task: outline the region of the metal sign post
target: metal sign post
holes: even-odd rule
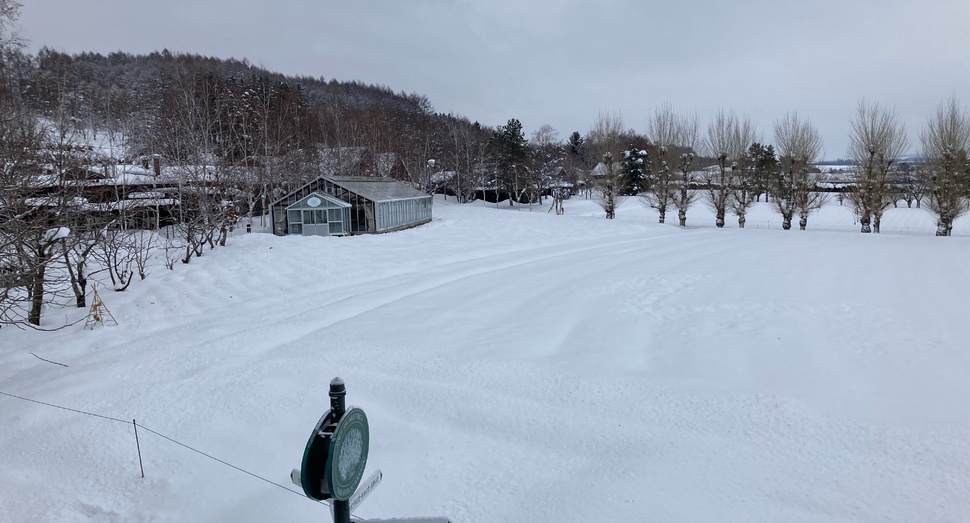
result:
[[[352,523],[351,513],[381,482],[382,474],[380,470],[375,471],[365,482],[361,482],[366,465],[369,449],[369,426],[364,410],[354,407],[346,408],[346,388],[342,379],[336,377],[331,381],[329,390],[330,408],[316,424],[307,442],[300,469],[292,469],[291,478],[295,485],[300,486],[308,497],[320,501],[329,500],[334,523]],[[448,518],[396,518],[385,520],[369,520],[374,522],[448,523]]]
[[[334,523],[350,523],[349,495],[340,499],[333,495],[332,483],[333,453],[335,445],[336,437],[331,440],[330,450],[328,457],[329,467],[326,467],[326,472],[325,476],[328,490],[334,498],[331,505],[333,512],[333,519]],[[346,408],[345,404],[346,390],[344,382],[339,378],[334,378],[330,384],[329,395],[334,421],[339,429],[339,423],[344,416]],[[352,493],[357,484],[350,487],[350,492]],[[366,461],[366,455],[367,449],[364,449],[364,461]]]
[[[318,422],[307,441],[300,470],[294,470],[291,476],[295,483],[299,484],[308,497],[321,501],[330,499],[334,523],[350,523],[350,500],[361,481],[365,469],[369,447],[369,428],[365,412],[358,408],[345,408],[346,386],[338,376],[331,381],[329,393],[331,407]]]

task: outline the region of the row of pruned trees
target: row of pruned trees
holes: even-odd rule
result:
[[[594,180],[599,196],[598,200],[609,218],[614,217],[616,205],[626,196],[639,196],[645,204],[657,211],[660,223],[665,223],[668,212],[676,210],[679,224],[686,227],[688,210],[699,201],[704,201],[714,212],[717,227],[724,227],[729,210],[738,216],[739,227],[744,227],[747,211],[763,194],[770,195],[770,202],[782,216],[784,229],[789,229],[796,213],[804,230],[809,214],[823,203],[825,197],[816,189],[820,178],[812,165],[821,153],[821,142],[815,126],[792,113],[775,123],[775,137],[780,149],[777,156],[774,146],[760,144],[755,127],[750,120],[726,111],[718,111],[703,133],[696,114],[679,114],[669,105],[663,105],[654,111],[648,121],[645,144],[623,146],[624,137],[619,115],[601,115],[588,136],[592,146],[604,159]]]
[[[859,104],[851,125],[849,156],[854,165],[848,190],[848,197],[860,222],[862,233],[879,232],[881,219],[885,210],[902,198],[910,204],[915,199],[918,205],[925,195],[927,208],[937,219],[937,236],[950,236],[955,218],[967,212],[970,193],[970,113],[962,111],[955,97],[951,97],[937,108],[920,134],[923,159],[914,169],[901,166],[901,159],[908,146],[905,129],[896,112],[890,108],[863,100]]]
[[[680,226],[686,226],[687,210],[699,200],[707,204],[714,213],[716,226],[724,227],[728,211],[736,215],[740,227],[744,227],[747,210],[763,196],[782,218],[782,228],[789,230],[797,216],[800,229],[805,229],[810,215],[825,204],[832,190],[822,172],[814,166],[822,151],[821,137],[813,124],[792,112],[774,122],[774,144],[764,144],[751,120],[727,111],[718,111],[703,132],[695,114],[678,114],[667,104],[652,112],[640,144],[632,143],[633,131],[622,132],[622,121],[617,114],[601,115],[587,136],[588,146],[602,162],[593,170],[597,199],[609,219],[615,216],[615,208],[624,197],[636,195],[658,212],[660,224],[665,222],[668,211],[676,210]],[[921,133],[922,159],[914,165],[901,161],[909,146],[904,129],[893,109],[862,100],[851,122],[849,157],[852,163],[843,191],[860,222],[862,232],[878,232],[883,212],[902,198],[910,204],[926,199],[926,208],[938,219],[937,235],[950,235],[954,219],[967,212],[970,193],[970,115],[961,109],[955,97],[942,103]]]

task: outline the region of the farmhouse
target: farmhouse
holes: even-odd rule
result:
[[[273,203],[270,208],[274,234],[335,235],[388,232],[420,225],[432,221],[432,197],[391,178],[371,177],[346,177],[322,176],[294,191]]]

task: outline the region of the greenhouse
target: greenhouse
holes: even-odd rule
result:
[[[274,234],[332,235],[388,232],[415,226],[432,221],[432,197],[390,178],[367,177],[320,177],[273,203],[270,208]],[[342,213],[339,228],[336,219],[338,212]],[[320,222],[317,218],[326,218],[325,222]],[[307,206],[312,201],[317,207]],[[326,213],[315,213],[325,209]]]
[[[335,198],[315,192],[286,207],[287,230],[288,234],[301,234],[307,236],[322,236],[347,234],[350,230],[350,213],[351,205]]]

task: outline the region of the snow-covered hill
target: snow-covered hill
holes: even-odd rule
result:
[[[810,220],[808,231],[779,231],[779,220],[762,206],[753,211],[746,230],[714,228],[711,214],[700,206],[688,213],[689,229],[656,224],[655,214],[630,199],[611,222],[590,201],[567,200],[565,217],[534,209],[436,203],[434,223],[415,229],[381,236],[310,238],[247,234],[171,272],[158,263],[148,280],[102,298],[120,325],[85,332],[80,325],[49,333],[0,329],[0,392],[137,423],[288,488],[313,424],[328,407],[327,384],[336,375],[347,381],[348,403],[366,409],[372,427],[369,471],[382,468],[384,481],[355,513],[362,518],[448,514],[455,522],[530,521],[958,521],[970,514],[970,348],[970,221],[958,221],[954,238],[935,238],[931,217],[918,209],[890,209],[880,236],[855,234],[848,208],[832,205]],[[147,432],[139,431],[146,478],[140,477],[132,425],[0,396],[0,519],[7,521],[327,521],[326,508]],[[50,323],[82,317],[84,310],[47,310]]]

